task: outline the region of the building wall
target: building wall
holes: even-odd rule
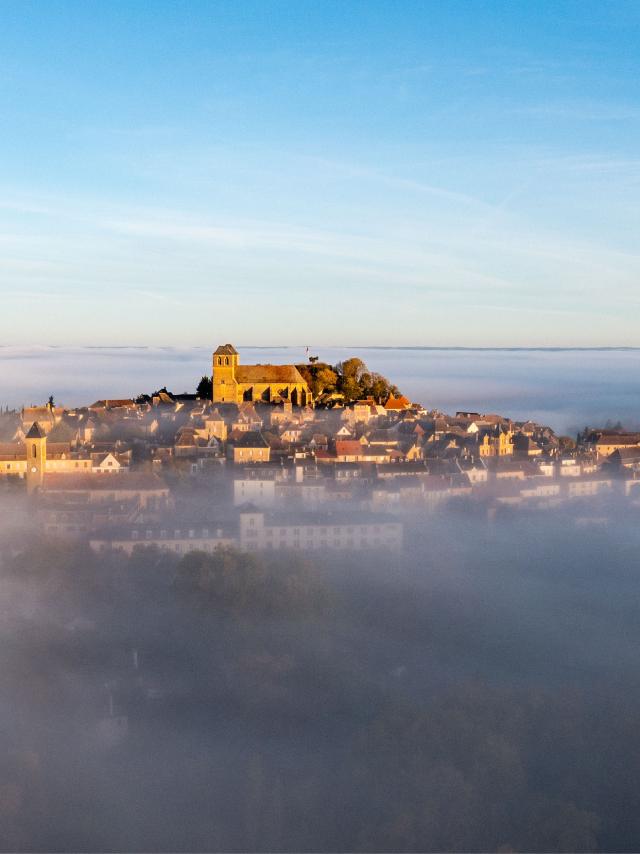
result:
[[[270,447],[258,447],[254,448],[233,446],[233,462],[236,463],[259,462],[270,462]]]
[[[402,548],[403,527],[401,522],[392,521],[356,523],[333,521],[329,524],[278,525],[265,523],[264,513],[242,513],[240,517],[240,547],[246,550],[296,550],[309,551],[320,550],[355,551],[377,549],[399,552]]]
[[[296,393],[298,406],[311,402],[311,396],[306,383],[266,382],[238,382],[236,378],[236,368],[239,363],[239,355],[220,355],[213,353],[212,370],[213,403],[242,403],[247,393],[247,399],[256,401],[273,399],[279,396],[290,400]]]
[[[24,477],[26,473],[27,464],[26,459],[13,459],[9,460],[0,460],[0,475],[6,475],[8,476],[17,475]]]
[[[143,528],[138,537],[132,537],[112,540],[93,538],[90,542],[91,547],[96,551],[109,550],[113,549],[123,551],[130,556],[136,548],[154,547],[179,554],[186,554],[193,551],[200,551],[211,552],[224,548],[230,548],[237,545],[236,541],[232,538],[219,535],[205,537],[195,532],[193,537],[186,536],[174,537],[160,537],[154,532],[150,532],[151,536],[147,536]]]
[[[272,479],[266,480],[255,478],[250,479],[246,478],[234,480],[234,505],[239,506],[245,504],[253,504],[258,507],[263,507],[268,508],[273,507],[275,500],[275,480]]]
[[[235,367],[237,364],[238,355],[223,355],[219,356],[214,353],[212,367],[213,402],[216,403],[226,402],[237,403],[238,399],[237,384],[235,380]]]
[[[46,467],[46,439],[28,439],[25,441],[26,451],[26,467],[27,489],[30,492],[42,486]]]

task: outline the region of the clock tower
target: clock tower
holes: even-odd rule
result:
[[[27,489],[28,493],[32,493],[43,485],[46,462],[46,435],[38,423],[34,422],[25,437],[25,442],[27,458],[27,467],[26,471]]]

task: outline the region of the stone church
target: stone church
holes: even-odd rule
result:
[[[213,355],[212,381],[213,387],[213,403],[241,403],[245,401],[259,401],[275,403],[289,402],[294,406],[304,406],[312,404],[312,394],[305,380],[294,365],[240,365],[238,351],[230,344],[218,346]]]

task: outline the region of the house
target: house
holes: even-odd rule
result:
[[[251,462],[269,462],[271,451],[270,445],[260,431],[248,431],[240,434],[235,434],[232,441],[227,444],[227,456],[235,464]]]
[[[264,509],[272,508],[275,504],[277,471],[266,467],[261,467],[260,470],[250,469],[240,471],[234,476],[233,485],[233,498],[234,506],[252,505]]]
[[[599,436],[595,444],[595,449],[599,460],[609,456],[616,450],[636,447],[640,447],[640,433],[628,433],[620,432],[618,433],[606,433]]]
[[[126,474],[121,474],[116,477],[106,477],[102,474],[84,473],[70,475],[57,473],[44,475],[41,494],[45,498],[51,499],[56,497],[62,500],[74,499],[82,503],[95,503],[125,501],[133,498],[141,510],[155,511],[168,508],[172,505],[172,501],[169,488],[162,478],[155,474],[143,472],[137,472]]]
[[[411,401],[403,395],[396,397],[391,393],[384,405],[384,410],[388,412],[399,411],[403,411],[411,408]]]
[[[482,431],[479,435],[478,452],[481,457],[497,457],[513,454],[513,433],[509,427],[499,426],[490,430]]]

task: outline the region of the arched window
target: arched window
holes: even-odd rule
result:
[[[36,458],[37,454],[37,447],[35,443],[32,446],[32,454],[33,458]]]
[[[226,357],[225,360],[225,364],[228,365],[229,365],[229,357]]]
[[[221,365],[222,365],[222,357],[218,357],[218,364]]]

